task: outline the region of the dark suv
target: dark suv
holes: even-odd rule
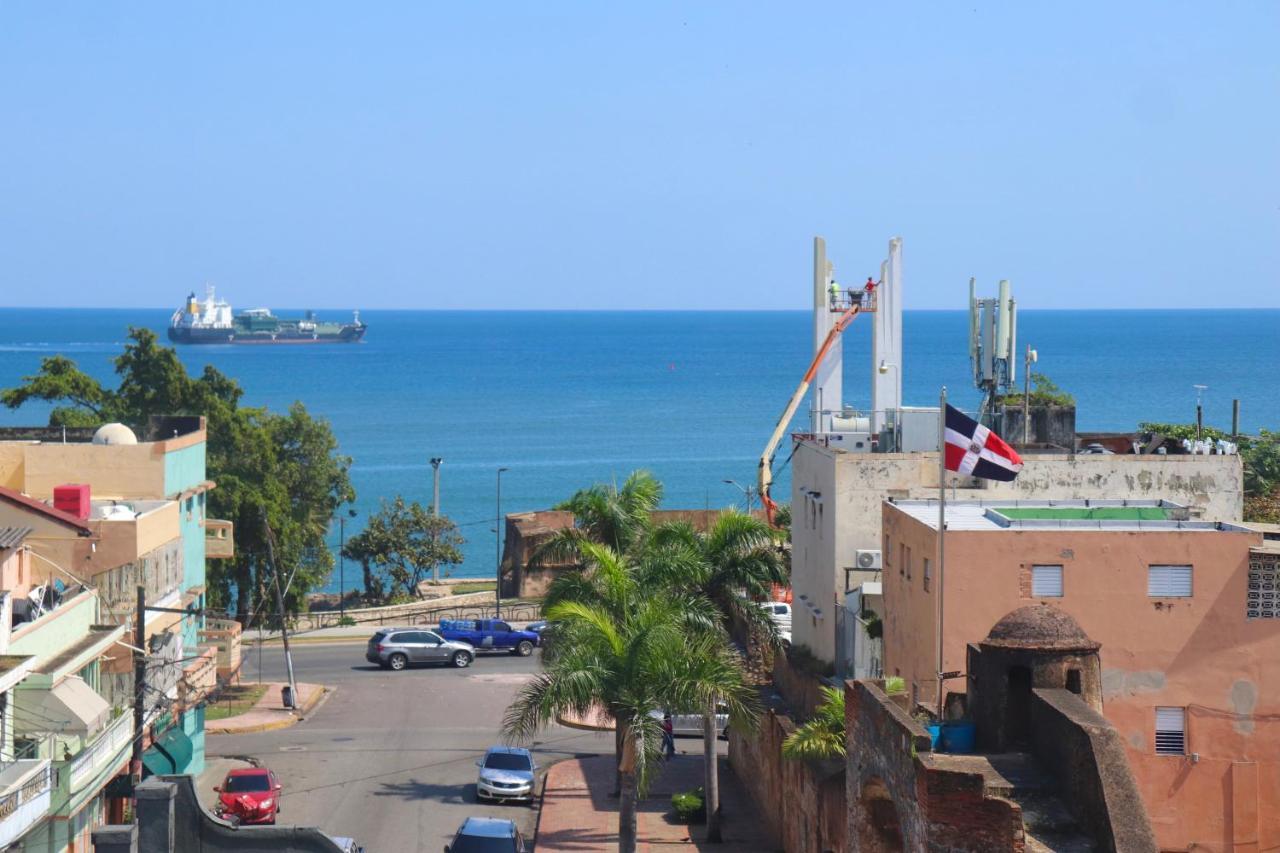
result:
[[[469,817],[459,829],[451,844],[444,848],[445,853],[526,853],[527,848],[519,831],[512,820],[478,817]]]
[[[462,668],[469,666],[475,658],[475,648],[464,642],[446,640],[431,630],[412,628],[385,628],[377,631],[368,642],[366,656],[367,661],[397,671],[402,670],[412,664],[440,663]]]

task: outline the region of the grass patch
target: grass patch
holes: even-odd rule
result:
[[[496,582],[491,581],[489,582],[476,582],[460,583],[451,585],[451,592],[456,595],[480,592],[496,591]]]
[[[265,694],[268,684],[241,684],[228,686],[220,694],[216,702],[211,702],[205,706],[205,717],[206,721],[223,719],[239,715],[251,709]]]

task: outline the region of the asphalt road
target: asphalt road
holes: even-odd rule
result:
[[[480,656],[471,668],[413,668],[396,674],[365,662],[363,643],[295,645],[293,653],[296,680],[336,686],[336,690],[309,718],[288,729],[256,734],[209,735],[206,746],[209,756],[248,757],[275,770],[283,784],[281,823],[317,826],[332,835],[353,837],[371,853],[406,853],[410,851],[441,851],[467,815],[487,815],[514,819],[530,837],[536,822],[536,808],[522,805],[477,804],[475,794],[476,763],[487,747],[499,742],[503,712],[521,685],[539,668],[539,657]],[[582,732],[555,726],[545,732],[532,746],[541,768],[563,757],[612,752],[612,735]],[[283,649],[268,645],[262,651],[262,669],[265,680],[285,681]],[[258,649],[245,648],[245,681],[257,680]],[[205,792],[211,804],[215,794]]]

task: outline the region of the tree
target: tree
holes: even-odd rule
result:
[[[394,589],[415,597],[420,597],[419,585],[428,571],[438,575],[440,565],[456,565],[464,561],[460,547],[466,542],[448,516],[436,516],[416,502],[407,503],[402,496],[397,496],[392,503],[383,502],[379,512],[370,517],[364,530],[347,540],[343,553],[347,557],[358,561],[365,567],[367,592],[378,598],[388,597]]]
[[[1209,425],[1198,428],[1196,424],[1180,424],[1144,422],[1139,424],[1139,429],[1144,432],[1177,440],[1202,438],[1211,441],[1225,440],[1236,443],[1243,464],[1244,506],[1244,521],[1280,523],[1280,432],[1262,429],[1257,436],[1235,436]]]
[[[61,355],[44,358],[39,373],[24,378],[24,385],[0,392],[0,403],[15,410],[33,399],[55,403],[49,419],[52,426],[92,426],[113,421],[143,426],[151,415],[204,415],[207,421],[206,471],[219,486],[208,495],[208,512],[235,523],[235,558],[210,562],[208,576],[210,606],[233,606],[238,619],[250,625],[262,612],[270,576],[263,515],[277,536],[277,558],[283,575],[294,578],[285,603],[289,611],[298,608],[311,587],[329,577],[334,560],[324,541],[328,523],[338,507],[355,499],[349,478],[350,458],[338,454],[338,445],[327,422],[310,416],[300,402],[283,415],[239,405],[243,392],[237,382],[208,365],[198,377],[189,375],[173,348],[162,346],[152,330],[129,328],[129,342],[114,362],[119,385],[112,390],[82,371],[75,362]]]
[[[840,758],[846,756],[845,696],[842,688],[823,686],[822,691],[824,699],[816,708],[814,716],[798,728],[783,741],[782,755],[788,759],[805,760]]]
[[[728,509],[719,514],[707,533],[700,533],[687,523],[663,525],[652,532],[647,560],[653,564],[663,586],[703,598],[715,607],[726,635],[736,625],[744,626],[752,639],[761,640],[776,649],[780,646],[778,631],[771,617],[756,601],[769,598],[775,586],[786,585],[788,578],[776,531],[766,523],[735,509]],[[717,702],[713,698],[699,707],[704,717],[704,764],[707,811],[707,841],[721,841],[719,806],[718,759],[715,746]]]
[[[593,542],[605,545],[619,553],[631,553],[642,544],[652,524],[652,514],[660,504],[663,492],[662,484],[647,471],[638,470],[631,473],[621,487],[599,484],[580,490],[554,509],[573,512],[575,527],[559,531],[532,554],[532,562],[536,564],[545,560],[576,560],[579,556],[579,545],[583,542]]]
[[[739,659],[718,634],[690,631],[690,614],[706,614],[706,604],[677,594],[659,595],[639,584],[640,569],[609,548],[589,543],[584,547],[596,585],[581,590],[595,601],[562,600],[548,608],[547,617],[557,622],[559,652],[535,679],[524,686],[508,709],[503,728],[512,740],[526,741],[561,715],[583,716],[601,707],[613,716],[622,743],[618,850],[627,853],[636,849],[636,801],[646,791],[660,754],[661,731],[659,720],[664,709],[704,707],[715,696],[728,707],[731,720],[752,720],[756,712],[754,694],[744,681]]]

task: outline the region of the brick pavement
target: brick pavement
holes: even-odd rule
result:
[[[688,826],[674,822],[669,799],[674,792],[691,790],[703,784],[703,763],[700,748],[697,753],[679,754],[666,764],[651,786],[648,797],[639,804],[637,821],[638,853],[673,853],[677,850],[719,851],[723,853],[750,853],[772,850],[754,816],[755,808],[724,757],[720,756],[721,808],[724,843],[712,845],[702,841],[703,825]],[[611,796],[615,780],[614,762],[611,756],[564,760],[551,767],[547,774],[536,842],[537,851],[613,851],[617,849],[618,799]]]

